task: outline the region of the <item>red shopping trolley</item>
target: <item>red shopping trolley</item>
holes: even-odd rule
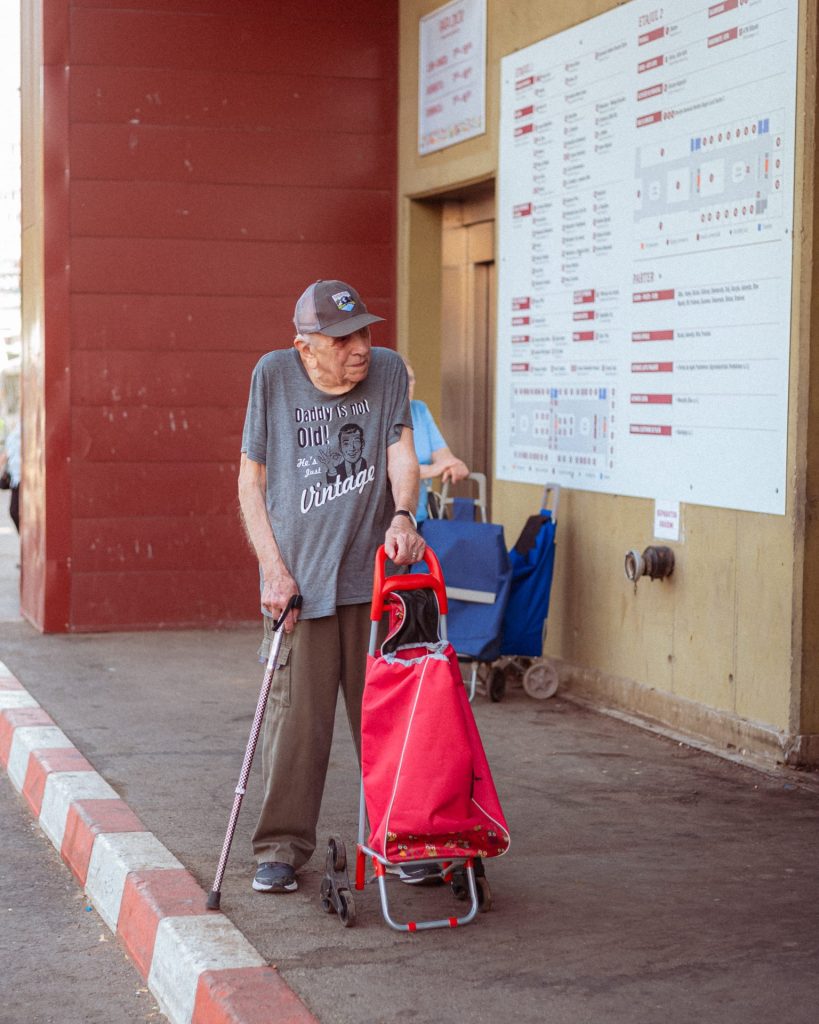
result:
[[[462,679],[456,655],[446,636],[447,599],[440,563],[428,546],[424,558],[430,572],[385,576],[386,556],[383,546],[376,555],[369,652],[362,711],[361,791],[355,889],[364,889],[367,858],[372,861],[386,924],[401,932],[463,925],[472,921],[480,908],[489,909],[490,896],[482,866],[483,860],[505,854],[510,844],[509,834]],[[400,923],[390,913],[387,874],[391,868],[436,864],[457,897],[469,900],[469,910],[463,915]],[[336,836],[329,842],[327,874],[322,885],[322,901],[326,910],[337,910],[344,924],[350,924],[351,893],[341,891],[341,905],[336,904],[338,874],[347,867],[343,845]],[[379,624],[386,613],[389,618],[388,636],[378,648]]]

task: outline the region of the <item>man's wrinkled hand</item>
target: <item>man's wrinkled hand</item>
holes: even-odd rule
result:
[[[270,578],[265,576],[261,602],[264,609],[277,621],[291,598],[299,593],[298,587],[294,579],[287,573],[272,574]],[[299,615],[299,609],[295,608],[290,611],[284,624],[285,633],[292,632]]]
[[[386,532],[384,543],[385,551],[388,558],[397,565],[410,565],[420,561],[423,557],[426,545],[423,539],[404,516],[396,519]]]

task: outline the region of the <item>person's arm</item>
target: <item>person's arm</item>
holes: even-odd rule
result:
[[[266,470],[265,466],[248,458],[244,451],[241,456],[238,487],[240,508],[246,533],[260,563],[264,582],[261,601],[262,605],[274,618],[278,618],[291,596],[298,594],[298,587],[283,560],[270,524],[266,504]],[[291,611],[285,623],[285,632],[291,632],[298,616],[298,609]]]
[[[469,469],[463,461],[455,456],[449,448],[427,405],[420,401],[415,401],[413,415],[418,417],[420,449],[428,460],[420,464],[420,479],[429,480],[441,477],[444,482],[457,482],[466,478],[469,474]]]
[[[418,503],[419,477],[418,461],[415,451],[412,429],[403,426],[400,439],[387,448],[387,471],[396,508],[409,510],[414,513]],[[387,556],[397,565],[407,565],[419,561],[423,555],[425,544],[407,516],[394,516],[385,536],[384,544]]]
[[[444,482],[451,482],[455,483],[468,477],[470,471],[464,462],[456,457],[448,447],[442,447],[432,452],[430,464],[420,465],[420,478],[425,479],[432,479],[440,476]]]

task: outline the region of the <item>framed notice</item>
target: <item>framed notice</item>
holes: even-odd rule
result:
[[[422,156],[485,133],[486,0],[454,0],[420,19],[419,62],[419,152]]]
[[[774,514],[785,513],[792,268],[798,0],[636,0],[502,59],[498,210],[499,254],[496,466],[499,478],[539,484],[553,480],[568,487]]]

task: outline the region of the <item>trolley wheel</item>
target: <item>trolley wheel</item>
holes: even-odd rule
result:
[[[320,889],[320,899],[322,908],[325,913],[330,914],[335,913],[335,907],[331,897],[332,887],[330,881],[325,877],[322,881]]]
[[[476,882],[478,894],[479,912],[484,913],[492,910],[492,893],[486,876],[476,878]]]
[[[344,871],[347,865],[346,852],[346,848],[342,839],[337,836],[331,836],[328,842],[328,853],[332,858],[333,866],[336,871]]]
[[[493,668],[490,674],[487,686],[489,697],[492,702],[498,702],[502,700],[505,694],[506,688],[506,681],[504,669],[498,668]]]
[[[349,890],[339,890],[336,897],[338,905],[336,909],[340,920],[344,927],[349,927],[354,924],[356,916],[356,911],[354,899]]]
[[[475,877],[479,911],[486,912],[492,908],[492,896],[491,889],[482,867],[476,866],[476,879]],[[451,891],[455,899],[462,901],[469,899],[469,889],[466,870],[464,867],[458,867],[452,871]]]
[[[532,664],[523,675],[523,686],[526,693],[532,698],[541,700],[551,698],[557,691],[559,682],[557,670],[549,660]]]

